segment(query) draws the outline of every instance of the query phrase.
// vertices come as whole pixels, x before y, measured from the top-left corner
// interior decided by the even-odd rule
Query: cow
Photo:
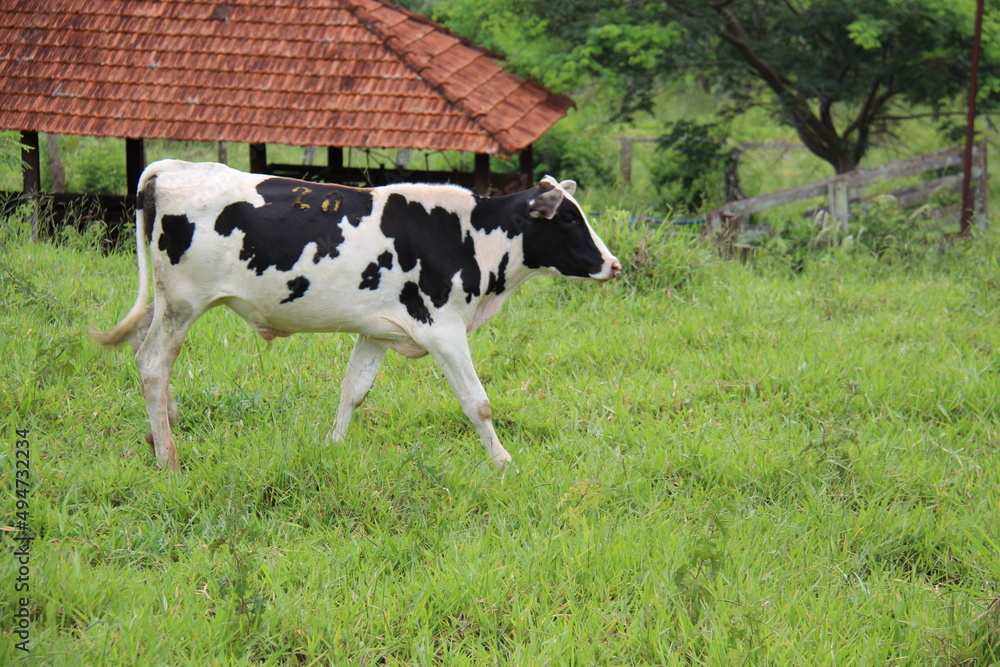
[[[473,366],[467,335],[491,318],[514,289],[536,274],[606,282],[619,274],[622,266],[592,229],[575,198],[576,182],[545,177],[532,188],[504,196],[482,197],[455,185],[397,184],[363,189],[241,172],[220,164],[163,160],[151,164],[142,172],[137,191],[136,234],[139,282],[138,295],[129,313],[109,331],[90,330],[97,342],[109,347],[131,340],[151,428],[147,438],[161,468],[179,468],[171,427],[178,411],[169,391],[169,378],[188,329],[197,318],[213,306],[227,305],[267,341],[300,332],[347,332],[357,334],[343,382],[339,407],[329,438],[343,440],[353,413],[367,394],[388,349],[414,359],[431,353],[480,437],[490,461],[502,470],[512,461],[493,428],[491,404]],[[149,278],[153,278],[153,302],[148,304]]]

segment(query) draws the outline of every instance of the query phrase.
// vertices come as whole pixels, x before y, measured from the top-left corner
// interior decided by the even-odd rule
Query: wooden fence
[[[893,179],[962,166],[962,146],[953,146],[914,157],[873,167],[859,169],[809,183],[729,202],[705,215],[709,233],[732,232],[740,228],[746,215],[816,197],[828,198],[829,213],[841,226],[846,226],[850,217],[850,203],[865,200],[864,189],[871,185]],[[960,191],[962,176],[961,171],[913,185],[901,188],[889,193],[896,196],[902,207],[918,206],[941,192],[954,193]],[[987,150],[984,142],[974,147],[973,154],[972,179],[974,190],[974,222],[982,227],[986,227],[988,212]]]

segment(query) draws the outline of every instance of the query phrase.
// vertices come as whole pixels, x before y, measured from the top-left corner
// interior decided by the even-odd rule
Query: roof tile
[[[573,101],[504,71],[496,61],[503,57],[478,47],[428,19],[381,0],[228,0],[224,5],[212,0],[51,0],[44,4],[0,0],[0,128],[92,135],[357,147],[389,147],[464,150],[508,156],[527,147],[567,112]]]

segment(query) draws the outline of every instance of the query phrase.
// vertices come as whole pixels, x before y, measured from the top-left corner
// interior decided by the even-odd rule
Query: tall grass
[[[132,253],[98,255],[81,239],[59,245],[26,242],[16,219],[0,230],[0,342],[3,516],[13,517],[14,429],[29,427],[32,459],[31,651],[19,652],[8,622],[17,610],[14,558],[0,557],[0,655],[5,663],[50,665],[619,664],[989,664],[1000,659],[998,399],[1000,395],[999,256],[994,235],[887,263],[864,248],[816,254],[791,271],[784,256],[763,250],[747,265],[722,261],[694,239],[631,226],[625,216],[598,217],[599,231],[627,265],[621,280],[603,287],[538,279],[526,285],[472,341],[479,371],[491,396],[500,436],[517,461],[517,471],[498,477],[432,361],[390,357],[343,445],[326,443],[351,342],[347,336],[303,335],[264,344],[231,312],[212,310],[194,326],[174,373],[182,474],[157,472],[143,438],[147,426],[130,354],[98,350],[82,333],[90,322],[108,327],[132,304],[136,280]]]

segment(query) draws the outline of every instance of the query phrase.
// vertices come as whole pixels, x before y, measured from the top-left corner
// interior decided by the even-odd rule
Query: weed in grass
[[[600,506],[604,497],[604,491],[603,486],[599,481],[591,479],[585,479],[573,483],[567,491],[560,497],[557,506],[563,508],[560,515],[568,527],[578,529],[586,527],[588,515],[594,514]]]
[[[268,605],[268,599],[256,581],[260,568],[259,555],[252,552],[243,541],[248,528],[248,521],[242,513],[231,507],[220,515],[214,528],[215,537],[207,546],[211,562],[214,567],[213,575],[214,589],[219,599],[231,602],[235,621],[243,635],[250,636],[259,625]],[[219,564],[224,557],[218,553],[224,548],[229,557]],[[214,608],[209,608],[208,615],[214,618],[217,613]]]
[[[725,544],[727,532],[728,511],[719,504],[707,510],[697,521],[697,530],[690,544],[687,559],[674,569],[672,579],[680,597],[681,604],[692,625],[697,626],[704,612],[711,609],[715,605],[716,597],[712,583],[722,572],[727,560]]]

